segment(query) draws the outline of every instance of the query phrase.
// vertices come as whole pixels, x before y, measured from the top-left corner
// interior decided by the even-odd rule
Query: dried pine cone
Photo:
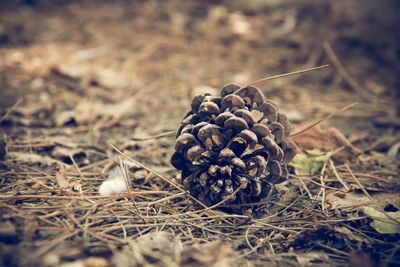
[[[271,184],[283,182],[288,176],[287,164],[296,155],[296,145],[288,139],[291,129],[291,125],[285,115],[278,113],[276,105],[265,97],[259,89],[255,87],[240,88],[238,85],[230,84],[222,88],[221,97],[216,97],[209,95],[199,95],[194,98],[191,105],[191,111],[187,113],[178,131],[174,154],[172,155],[171,162],[176,168],[182,171],[182,180],[185,187],[194,196],[209,206],[217,203],[231,196],[224,204],[245,204],[258,202],[269,195]],[[238,210],[229,205],[232,211]]]

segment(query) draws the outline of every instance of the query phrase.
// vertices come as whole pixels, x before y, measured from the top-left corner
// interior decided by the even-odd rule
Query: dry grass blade
[[[10,114],[23,100],[23,98],[21,98],[17,100],[15,104],[10,107],[7,111],[0,119],[0,123],[2,123]]]
[[[310,199],[313,199],[312,195],[307,186],[301,178],[297,176],[294,177],[297,178],[306,192]]]
[[[151,136],[145,137],[132,137],[131,139],[135,141],[145,141],[154,139],[158,139],[160,138],[172,136],[176,135],[177,131],[169,131],[167,132]]]
[[[326,203],[326,197],[325,182],[324,180],[326,177],[324,173],[326,168],[327,162],[325,162],[321,170],[320,175],[321,186],[321,190],[322,194],[321,201],[322,212],[325,213],[326,211],[326,206],[325,201]]]
[[[201,205],[203,207],[207,209],[208,207],[200,201],[195,198],[179,186],[174,183],[167,178],[160,174],[154,171],[133,159],[127,156],[114,146],[111,143],[110,145],[111,147],[120,154],[128,160],[134,163],[140,167],[152,173],[161,179],[180,191],[185,193],[186,194],[193,200],[197,203]]]
[[[345,166],[347,170],[348,170],[351,175],[351,176],[366,196],[374,203],[376,208],[381,212],[389,219],[396,223],[396,224],[400,224],[400,221],[395,218],[391,216],[383,209],[380,206],[374,198],[368,193],[364,187],[359,181],[351,170],[349,166],[346,163]]]
[[[328,42],[324,42],[323,45],[325,51],[329,58],[330,59],[342,78],[349,84],[352,89],[360,95],[363,99],[369,101],[367,102],[371,102],[371,100],[380,100],[378,99],[363,88],[361,86],[349,73],[344,67],[335,54],[332,48]]]
[[[69,233],[63,233],[61,234],[56,238],[52,240],[37,250],[33,252],[34,257],[40,257],[42,256],[54,247],[61,243],[62,242],[66,239],[73,236],[78,233],[77,231],[73,231]]]
[[[301,134],[310,129],[316,126],[326,120],[334,116],[339,113],[344,111],[352,107],[357,104],[358,104],[358,102],[354,102],[354,103],[348,105],[342,108],[330,113],[321,119],[298,131],[290,135],[290,137],[296,136]]]
[[[46,195],[42,194],[32,195],[25,194],[27,195],[0,195],[0,200],[8,200],[31,199],[47,199],[60,200],[83,199],[116,199],[127,196],[127,197],[132,196],[156,195],[163,194],[170,194],[170,192],[164,191],[141,191],[137,192],[133,192],[120,195],[110,196],[101,196],[99,195],[89,196],[81,194],[77,195]]]
[[[121,157],[119,157],[119,161],[120,167],[121,168],[124,180],[125,180],[126,186],[127,189],[133,204],[135,209],[137,212],[138,217],[145,223],[147,223],[146,222],[142,216],[138,207],[136,203],[132,194],[131,193],[130,182],[129,184],[128,173],[126,167],[123,163]]]
[[[339,250],[323,244],[319,242],[312,240],[311,241],[311,242],[319,246],[332,251],[338,254],[346,256],[349,256],[349,253],[345,252]]]
[[[245,88],[258,84],[262,82],[279,78],[295,75],[304,73],[321,69],[329,67],[329,65],[321,65],[323,66],[314,67],[292,72],[283,74],[280,74],[264,78],[257,80],[242,87],[235,91],[234,94],[236,94]]]
[[[229,200],[233,196],[240,190],[243,188],[239,187],[236,190],[224,199],[214,205],[211,206],[204,209],[203,211],[211,210],[217,207],[218,207]]]
[[[340,176],[337,171],[333,161],[331,160],[333,159],[329,159],[329,162],[333,172],[335,176],[338,180],[343,186],[345,188],[345,192],[351,191],[350,190],[350,189]]]

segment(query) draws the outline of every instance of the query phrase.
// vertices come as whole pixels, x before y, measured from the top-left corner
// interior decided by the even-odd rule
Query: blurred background
[[[243,85],[264,77],[330,63],[330,68],[301,75],[278,79],[258,85],[268,97],[277,102],[281,109],[295,123],[311,121],[352,102],[361,102],[350,111],[330,121],[348,135],[363,133],[381,135],[396,132],[400,124],[398,103],[400,80],[398,73],[400,52],[399,1],[326,0],[180,1],[129,1],[125,0],[109,1],[17,0],[0,2],[0,94],[2,113],[24,95],[24,106],[30,106],[30,110],[18,111],[25,116],[18,121],[24,125],[65,126],[92,125],[115,112],[114,103],[127,108],[118,111],[127,125],[124,134],[131,134],[135,130],[139,133],[149,134],[176,129],[194,94],[205,92],[217,94],[224,84],[232,82]],[[34,116],[28,122],[27,116]],[[104,110],[113,110],[107,114]]]

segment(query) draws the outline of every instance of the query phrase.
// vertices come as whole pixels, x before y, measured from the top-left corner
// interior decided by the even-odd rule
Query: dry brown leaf
[[[347,193],[343,195],[341,191],[339,195],[337,191],[327,191],[326,197],[326,201],[330,206],[331,209],[339,209],[345,211],[349,211],[358,210],[360,207],[372,204],[372,202],[366,195],[362,194],[358,194],[353,192],[351,193]]]
[[[354,159],[358,157],[361,153],[361,151],[351,144],[349,140],[337,129],[331,126],[328,130],[322,130],[319,125],[314,127],[299,135],[292,137],[292,141],[293,139],[301,149],[311,150],[316,149],[325,152],[332,152],[340,148],[340,147],[344,147],[344,149],[336,153],[332,156],[334,159],[342,162]]]

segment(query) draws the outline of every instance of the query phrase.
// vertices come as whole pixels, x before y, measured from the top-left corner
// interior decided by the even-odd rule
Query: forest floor
[[[341,266],[348,263],[352,266],[400,266],[400,213],[400,117],[399,94],[400,48],[397,10],[400,5],[395,1],[329,1],[302,0],[298,1],[49,1],[0,2],[0,265],[10,266],[238,266]],[[207,92],[217,96],[225,83],[245,85],[262,78],[309,68],[329,64],[327,68],[267,81],[258,85],[268,99],[273,100],[294,125],[294,132],[349,104],[358,103],[317,126],[293,138],[301,151],[290,166],[296,171],[265,200],[262,216],[226,213],[216,209],[209,210],[197,205],[182,188],[179,173],[169,162],[174,149],[175,137],[172,133],[177,130],[195,95]],[[97,189],[116,165],[126,166],[130,192],[112,196],[100,196]]]

